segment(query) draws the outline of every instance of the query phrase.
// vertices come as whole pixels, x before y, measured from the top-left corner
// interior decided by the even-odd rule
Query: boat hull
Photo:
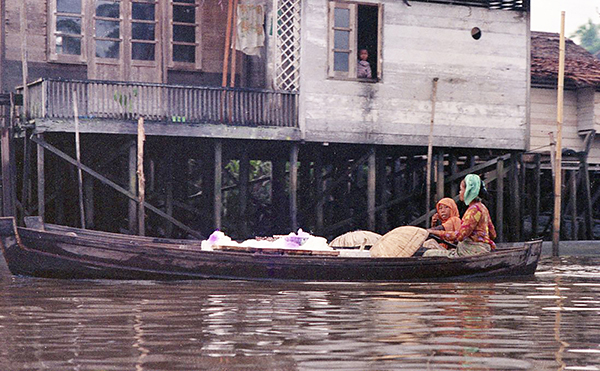
[[[0,239],[3,253],[12,274],[42,277],[79,279],[141,279],[164,280],[199,279],[258,280],[313,281],[329,281],[344,282],[351,281],[392,282],[412,280],[446,280],[530,275],[535,272],[541,251],[541,241],[526,242],[517,247],[502,249],[493,253],[470,257],[450,258],[440,257],[382,258],[368,258],[325,256],[305,256],[278,254],[222,251],[202,251],[199,244],[189,243],[184,244],[140,242],[133,237],[129,240],[125,238],[96,237],[92,235],[80,236],[74,232],[62,233],[23,228],[17,228],[12,218],[0,218]]]

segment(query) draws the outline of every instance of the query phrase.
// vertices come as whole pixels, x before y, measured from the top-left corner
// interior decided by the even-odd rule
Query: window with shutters
[[[82,0],[52,0],[51,5],[52,10],[49,24],[49,59],[55,61],[60,61],[70,63],[81,63],[85,61],[85,50],[84,35],[82,26],[84,17]]]
[[[353,79],[370,81],[379,80],[381,76],[381,46],[382,6],[338,1],[330,1],[329,6],[329,41],[328,74],[330,78],[345,79]],[[366,50],[368,56],[363,63],[359,62],[359,55],[361,50]],[[358,71],[364,70],[368,68],[371,77],[359,76]]]

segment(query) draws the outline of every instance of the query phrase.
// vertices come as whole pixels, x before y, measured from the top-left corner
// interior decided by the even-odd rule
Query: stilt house
[[[261,225],[271,224],[276,231],[285,232],[303,225],[318,231],[354,216],[353,223],[337,225],[382,230],[411,220],[387,220],[386,210],[407,204],[399,200],[409,192],[423,192],[424,172],[402,173],[407,169],[422,168],[429,143],[437,152],[437,195],[456,191],[456,181],[444,190],[444,175],[459,173],[456,164],[473,165],[472,154],[498,154],[529,149],[530,45],[529,0],[67,0],[0,0],[2,20],[0,85],[4,91],[23,93],[23,108],[14,112],[16,136],[26,139],[15,151],[20,175],[15,208],[22,214],[45,214],[46,220],[78,224],[77,190],[64,179],[76,178],[72,162],[84,164],[85,223],[112,229],[139,229],[135,208],[140,202],[140,191],[135,179],[137,120],[142,117],[146,138],[144,171],[148,179],[146,207],[166,218],[147,227],[168,235],[174,229],[206,232],[224,226],[244,236],[261,233]],[[256,164],[249,170],[250,159],[272,163],[268,176],[269,223],[258,210],[262,201],[255,187],[266,184]],[[357,76],[358,50],[367,49],[371,77]],[[81,161],[73,140],[75,129],[81,134]],[[27,165],[37,152],[37,168]],[[68,221],[66,207],[77,217]],[[234,198],[223,196],[235,188]],[[239,161],[232,172],[230,160]]]

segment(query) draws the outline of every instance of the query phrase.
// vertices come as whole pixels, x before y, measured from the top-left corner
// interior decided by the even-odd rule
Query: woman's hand
[[[431,219],[431,225],[434,226],[435,226],[439,219],[439,217],[438,213],[437,213],[433,214],[433,215]]]

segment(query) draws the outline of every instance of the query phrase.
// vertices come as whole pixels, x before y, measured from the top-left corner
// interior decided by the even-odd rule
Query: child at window
[[[367,49],[361,48],[363,49],[359,49],[359,54],[358,52],[359,60],[357,64],[357,78],[372,78],[371,69],[369,62],[367,60],[369,56]]]

